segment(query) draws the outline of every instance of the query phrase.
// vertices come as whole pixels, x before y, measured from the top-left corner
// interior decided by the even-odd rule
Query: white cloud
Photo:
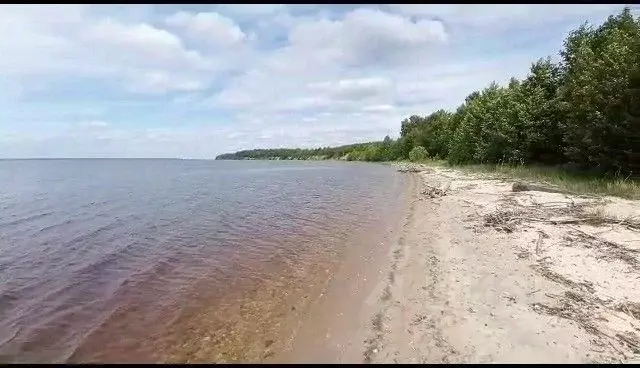
[[[441,22],[432,20],[424,20],[413,21],[402,16],[388,13],[378,10],[363,8],[347,13],[343,20],[331,20],[325,19],[297,24],[291,31],[289,38],[291,45],[290,51],[294,56],[303,57],[305,61],[314,64],[311,58],[316,58],[317,64],[334,62],[347,66],[357,66],[398,62],[409,59],[402,53],[410,50],[419,54],[427,46],[441,44],[447,40],[447,34]]]
[[[284,9],[284,5],[280,4],[220,4],[218,8],[229,13],[237,15],[246,15],[253,16],[260,15],[260,16],[274,13],[280,11]]]
[[[244,33],[233,20],[214,12],[193,13],[180,11],[167,18],[165,22],[170,26],[182,29],[188,37],[197,40],[205,41],[214,45],[231,46],[243,42],[247,37]]]
[[[109,65],[114,65],[130,67],[135,66],[151,68],[163,67],[168,68],[182,68],[200,70],[212,70],[215,66],[214,62],[202,56],[198,51],[186,49],[180,39],[175,35],[167,31],[144,23],[132,25],[122,24],[109,20],[105,20],[90,26],[81,37],[87,46],[92,45],[101,46],[94,51],[96,55],[107,61]]]
[[[213,80],[218,73],[235,68],[237,64],[232,55],[225,57],[207,55],[205,50],[189,49],[178,35],[146,22],[126,22],[114,17],[102,15],[93,8],[86,6],[9,6],[0,13],[0,29],[5,35],[14,33],[15,37],[4,37],[0,39],[0,75],[11,76],[30,76],[38,74],[46,78],[38,81],[41,89],[48,77],[63,74],[78,76],[109,78],[110,83],[118,80],[123,83],[123,90],[141,93],[161,93],[173,91],[188,91],[203,88]]]
[[[582,21],[591,16],[601,17],[602,15],[618,11],[623,7],[619,4],[592,4],[579,6],[572,4],[496,4],[492,5],[486,4],[392,4],[390,8],[406,15],[437,17],[444,20],[448,23],[479,27],[488,27],[492,29],[508,27],[520,24],[541,24],[570,19],[581,19]]]
[[[93,127],[106,127],[109,125],[108,123],[103,121],[96,120],[94,121],[90,121],[79,124],[82,126]]]
[[[386,105],[379,105],[365,106],[362,111],[369,112],[385,112],[389,111],[394,110],[394,106],[385,104]]]
[[[359,76],[348,78],[349,68],[357,66],[362,68],[379,67],[396,68],[400,66],[414,64],[419,60],[415,57],[409,57],[404,53],[409,51],[413,56],[424,56],[445,43],[447,38],[441,23],[436,21],[422,20],[415,22],[403,17],[378,10],[363,8],[348,12],[342,20],[320,19],[296,23],[290,31],[288,45],[267,56],[265,60],[233,81],[210,101],[215,106],[226,108],[245,108],[258,111],[303,111],[307,109],[323,109],[330,108],[343,111],[360,110],[358,103],[368,99],[371,104],[388,104],[392,102],[393,83],[381,76]]]
[[[327,95],[337,99],[357,100],[383,93],[391,88],[392,84],[388,79],[376,77],[369,78],[349,79],[330,82],[311,83],[309,87],[312,91],[316,91]]]
[[[181,75],[178,73],[170,74],[169,72],[158,70],[149,70],[145,71],[132,71],[128,77],[131,83],[130,91],[141,93],[158,93],[160,94],[173,91],[183,91],[188,92],[201,90],[206,88],[206,83],[199,79]]]
[[[0,40],[0,75],[27,75],[48,72],[60,71],[69,62],[63,58],[73,47],[73,42],[59,33],[64,33],[67,29],[76,27],[82,20],[82,15],[86,7],[79,5],[58,6],[8,5],[3,5],[0,14],[0,32],[3,36]],[[54,28],[57,32],[51,32]]]
[[[344,144],[398,135],[400,121],[410,114],[428,114],[440,108],[454,108],[470,93],[493,81],[506,82],[510,76],[524,76],[533,60],[558,52],[564,34],[585,20],[597,22],[620,9],[621,5],[380,5],[354,6],[225,4],[184,9],[160,6],[70,5],[6,5],[0,15],[0,83],[0,156],[89,156],[212,157],[221,152],[247,148]]]

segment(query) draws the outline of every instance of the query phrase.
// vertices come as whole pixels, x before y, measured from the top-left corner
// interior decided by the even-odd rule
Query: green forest
[[[640,173],[640,17],[634,18],[628,7],[619,14],[611,16],[597,28],[586,23],[569,34],[565,41],[557,64],[548,57],[533,63],[527,76],[522,80],[512,78],[506,87],[493,83],[482,90],[470,93],[455,111],[440,110],[425,116],[412,116],[400,122],[400,138],[395,140],[385,137],[382,141],[344,146],[312,149],[259,149],[221,155],[215,159],[334,159],[368,161],[377,161],[442,159],[452,164],[467,164],[476,163],[531,164],[570,167],[584,171],[608,173]]]

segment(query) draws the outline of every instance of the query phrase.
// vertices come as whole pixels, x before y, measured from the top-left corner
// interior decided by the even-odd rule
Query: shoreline
[[[384,228],[377,229],[376,234],[362,234],[349,242],[353,247],[346,249],[338,263],[325,281],[325,286],[301,319],[293,335],[289,337],[288,348],[265,360],[266,363],[362,363],[370,324],[370,318],[377,310],[380,295],[383,291],[387,276],[388,260],[395,245],[402,234],[402,226],[408,213],[407,208],[414,190],[415,178],[403,177],[404,187],[399,207],[382,222]]]
[[[548,363],[636,362],[640,357],[640,291],[636,287],[640,282],[640,229],[635,227],[640,219],[640,202],[620,198],[570,195],[538,188],[534,190],[512,191],[513,180],[463,172],[459,170],[418,165],[418,169],[408,174],[417,181],[410,196],[410,207],[398,242],[392,248],[389,266],[392,270],[377,300],[361,362],[384,363]]]

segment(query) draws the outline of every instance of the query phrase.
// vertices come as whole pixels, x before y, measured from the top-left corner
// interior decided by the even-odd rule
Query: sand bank
[[[419,180],[414,189],[409,213],[400,238],[393,250],[387,283],[378,300],[378,309],[372,317],[370,330],[362,359],[366,362],[382,363],[497,362],[539,363],[626,362],[638,360],[640,353],[640,202],[611,197],[594,197],[570,195],[534,186],[535,190],[514,191],[513,182],[478,174],[472,175],[442,168],[420,167],[420,172],[408,172]]]

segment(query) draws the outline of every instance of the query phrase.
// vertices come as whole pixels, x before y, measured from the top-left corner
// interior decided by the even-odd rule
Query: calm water
[[[279,344],[277,336],[289,314],[303,312],[313,285],[319,285],[346,246],[365,246],[358,234],[373,234],[398,207],[405,180],[390,167],[371,164],[328,162],[241,162],[176,160],[0,160],[0,362],[131,361],[225,361],[257,359],[267,345]]]

